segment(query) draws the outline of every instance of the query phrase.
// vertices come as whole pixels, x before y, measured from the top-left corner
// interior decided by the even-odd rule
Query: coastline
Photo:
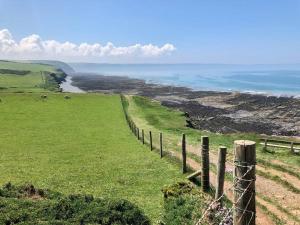
[[[200,91],[214,92],[221,93],[238,93],[256,95],[260,95],[269,97],[273,96],[276,97],[280,97],[295,98],[300,99],[300,93],[294,94],[285,93],[281,93],[262,91],[243,90],[245,91],[237,90],[230,89],[226,90],[225,90],[209,88],[204,88],[200,89],[189,87],[183,85],[167,84],[168,83],[163,84],[152,80],[149,80],[139,79],[142,80],[147,84],[151,85],[164,86],[169,86],[181,88],[186,88],[190,90],[195,92]],[[126,78],[130,79],[134,79],[136,78],[131,78],[127,76],[125,76]],[[100,76],[104,76],[106,75],[102,75]]]
[[[259,94],[271,96],[288,97],[296,96],[300,97],[299,85],[300,83],[300,65],[284,65],[278,64],[274,65],[266,64],[247,64],[243,65],[227,64],[138,64],[100,64],[102,63],[90,64],[79,63],[77,64],[71,64],[77,72],[92,74],[96,74],[108,76],[126,76],[131,79],[142,79],[148,84],[182,87],[187,87],[195,91],[237,92]]]
[[[61,87],[62,92],[71,93],[84,93],[86,92],[78,87],[72,85],[72,76],[68,75],[67,75],[65,79],[65,81],[60,84],[60,89]]]
[[[180,110],[188,113],[189,117],[187,119],[193,128],[220,133],[254,132],[260,134],[284,136],[300,136],[300,99],[297,97],[278,96],[253,93],[211,91],[203,90],[199,91],[184,87],[153,84],[140,79],[117,76],[105,76],[82,73],[72,74],[72,85],[78,87],[82,90],[88,92],[119,93],[141,95],[161,102],[162,105]]]

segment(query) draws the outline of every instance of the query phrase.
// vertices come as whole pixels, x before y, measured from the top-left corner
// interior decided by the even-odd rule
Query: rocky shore
[[[76,86],[85,91],[90,92],[119,93],[136,94],[149,97],[160,101],[162,105],[178,109],[184,112],[188,115],[187,119],[192,127],[199,129],[222,133],[249,132],[255,132],[260,134],[290,136],[300,136],[300,99],[291,97],[282,97],[234,92],[200,91],[195,91],[185,87],[178,87],[152,84],[148,84],[143,80],[124,77],[112,76],[105,76],[89,74],[73,74],[72,81],[72,85]]]

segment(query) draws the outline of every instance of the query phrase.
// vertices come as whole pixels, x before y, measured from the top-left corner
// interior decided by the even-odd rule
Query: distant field
[[[70,95],[71,99],[64,99],[64,94],[48,94],[48,99],[42,100],[39,94],[12,94],[0,93],[0,139],[1,152],[0,157],[0,185],[10,181],[17,184],[28,182],[42,188],[47,188],[67,194],[74,193],[85,193],[116,198],[124,198],[137,204],[153,221],[159,218],[163,200],[161,189],[164,185],[172,184],[182,179],[179,168],[165,159],[160,159],[158,155],[135,140],[125,121],[120,102],[119,96],[114,96],[95,94]]]
[[[57,70],[55,67],[46,65],[38,64],[26,63],[14,62],[0,61],[0,92],[42,92],[57,91],[58,87],[57,83],[54,79],[61,78],[64,76],[62,72]],[[50,74],[55,74],[55,76],[50,76]]]

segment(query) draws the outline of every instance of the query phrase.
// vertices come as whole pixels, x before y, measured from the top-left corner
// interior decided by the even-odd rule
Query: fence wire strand
[[[245,213],[251,213],[250,220],[247,225],[249,225],[253,218],[255,214],[255,212],[247,210],[248,207],[252,199],[254,194],[252,192],[250,197],[244,209],[239,209],[236,205],[242,198],[248,190],[253,182],[255,182],[255,179],[244,179],[248,174],[253,169],[255,165],[249,165],[245,162],[239,162],[235,160],[231,164],[231,162],[227,160],[226,163],[234,167],[233,179],[233,183],[230,187],[223,191],[222,195],[218,198],[212,201],[208,206],[203,212],[201,218],[197,221],[196,225],[201,225],[203,220],[213,205],[218,202],[225,197],[225,193],[231,190],[237,190],[236,186],[239,181],[245,181],[249,183],[245,189],[241,189],[242,193],[235,202],[234,200],[232,206],[223,217],[219,225],[222,225],[223,223],[228,217],[233,210],[234,209],[244,211],[240,217],[238,223],[244,217]],[[139,140],[142,141],[142,128],[140,130],[128,114],[126,107],[127,107],[126,103],[126,99],[124,95],[120,95],[122,104],[123,111],[128,125],[136,137],[140,136],[139,137]],[[149,130],[143,129],[144,133],[144,143],[150,145],[151,145],[150,132],[152,133],[152,143],[153,149],[159,150],[161,145],[160,140],[160,132],[153,132]],[[169,138],[167,134],[162,135],[162,149],[165,154],[167,153],[173,155],[174,155],[174,151],[180,151],[180,146],[174,148],[174,138]],[[247,168],[247,171],[240,177],[236,177],[236,169],[237,167]],[[202,151],[202,154],[209,155],[209,151]],[[227,154],[235,158],[235,154],[234,154],[228,152]],[[191,146],[186,145],[186,149],[190,148]],[[179,137],[178,142],[179,144],[181,140]],[[137,133],[138,129],[139,131],[139,135]],[[200,154],[199,159],[202,158]],[[201,145],[201,146],[203,150],[203,145]],[[171,148],[173,150],[168,150]]]

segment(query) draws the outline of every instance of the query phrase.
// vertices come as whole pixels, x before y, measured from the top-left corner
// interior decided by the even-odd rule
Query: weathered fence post
[[[145,144],[144,137],[144,129],[142,129],[142,140],[143,146]]]
[[[151,152],[153,149],[152,137],[152,133],[150,130],[149,132],[149,136],[150,146]]]
[[[186,138],[184,133],[182,136],[182,172],[185,173],[187,172],[186,161]]]
[[[252,141],[244,140],[238,140],[234,142],[235,146],[235,159],[234,182],[234,208],[233,219],[235,225],[255,225],[256,210],[255,197],[255,175],[256,153],[256,143]]]
[[[218,200],[222,205],[222,196],[224,192],[224,187],[225,171],[226,155],[227,151],[226,147],[221,146],[219,149],[218,156],[217,174],[217,184],[216,188],[215,199]]]
[[[134,128],[134,134],[136,137],[136,126],[133,122]]]
[[[293,148],[294,144],[293,141],[292,143],[291,141],[291,153],[294,153],[294,146]]]
[[[265,139],[264,144],[264,150],[267,150],[267,139]]]
[[[162,159],[163,155],[163,146],[162,133],[160,133],[160,156]]]
[[[201,139],[202,147],[201,151],[202,161],[202,170],[201,177],[202,177],[201,181],[202,185],[202,189],[204,192],[208,192],[210,189],[209,169],[209,138],[206,136],[202,136]]]
[[[139,128],[137,128],[137,139],[140,140],[140,135]]]

